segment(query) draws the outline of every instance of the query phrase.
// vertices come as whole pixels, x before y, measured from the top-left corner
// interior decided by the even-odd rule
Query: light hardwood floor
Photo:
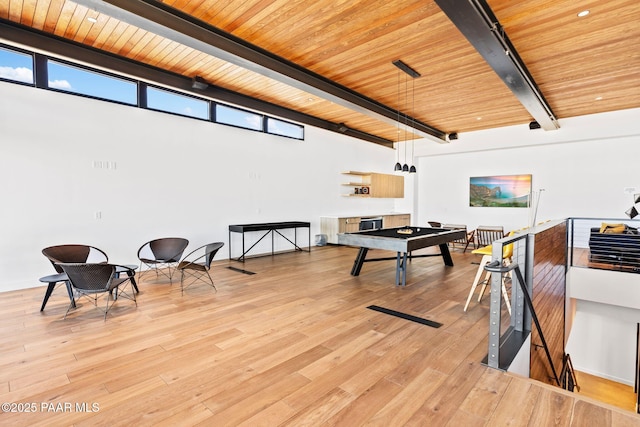
[[[357,249],[331,246],[313,248],[311,253],[299,252],[250,259],[244,264],[219,260],[212,269],[218,292],[205,285],[190,286],[181,297],[179,284],[156,280],[152,274],[140,283],[137,308],[127,299],[119,302],[104,322],[101,313],[85,301],[63,321],[68,302],[63,287],[56,290],[43,313],[38,312],[44,292],[42,287],[0,294],[0,349],[0,391],[2,402],[33,403],[35,412],[0,414],[1,426],[129,425],[277,426],[281,425],[486,426],[625,426],[640,425],[639,416],[547,385],[487,368],[480,363],[487,351],[488,301],[473,302],[466,314],[462,309],[477,267],[477,256],[453,251],[454,267],[445,267],[440,258],[420,258],[410,262],[406,288],[394,286],[394,261],[366,263],[359,278],[349,274]],[[373,304],[443,323],[438,329],[366,309]],[[251,276],[228,269],[230,265],[257,273]],[[371,250],[370,255],[389,254]]]
[[[582,372],[576,372],[576,378],[580,389],[578,393],[629,411],[635,411],[636,407],[636,395],[632,386],[605,379]]]

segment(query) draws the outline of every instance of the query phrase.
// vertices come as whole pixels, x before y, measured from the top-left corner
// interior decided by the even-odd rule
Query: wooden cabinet
[[[330,243],[337,244],[337,234],[341,233],[358,231],[360,225],[361,217],[321,217],[321,233],[327,235],[327,242]]]
[[[383,228],[390,228],[407,226],[411,226],[411,218],[410,214],[400,214],[396,215],[383,215]]]
[[[378,218],[382,217],[382,228],[389,228],[407,226],[411,224],[411,214],[401,213],[403,214],[370,215],[335,217],[320,217],[321,233],[327,235],[327,243],[338,244],[337,234],[340,233],[359,231],[360,223],[363,219]]]
[[[342,173],[353,178],[348,182],[341,184],[349,189],[347,192],[342,194],[346,196],[357,197],[392,198],[404,198],[404,178],[403,176],[366,172],[349,171]]]

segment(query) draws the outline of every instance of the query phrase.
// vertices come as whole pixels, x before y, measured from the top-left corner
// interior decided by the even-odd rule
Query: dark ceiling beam
[[[505,83],[531,115],[545,130],[555,130],[560,127],[554,114],[534,80],[491,9],[484,0],[470,0],[466,1],[454,0],[435,0],[435,2],[443,11]]]
[[[0,19],[0,38],[16,44],[32,48],[38,51],[58,56],[65,59],[129,76],[186,92],[254,110],[338,133],[347,135],[390,148],[394,147],[393,141],[368,133],[346,128],[340,123],[335,123],[313,116],[212,85],[203,90],[192,89],[193,80],[187,77],[128,59],[55,36]]]
[[[293,87],[394,126],[398,124],[398,111],[365,96],[298,65],[207,24],[155,0],[75,0],[75,2],[134,26],[182,44]],[[446,133],[412,117],[400,113],[400,118],[414,129],[414,133],[441,143],[447,142]]]

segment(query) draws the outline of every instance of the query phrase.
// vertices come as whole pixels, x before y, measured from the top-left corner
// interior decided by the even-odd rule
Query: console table
[[[263,223],[247,224],[229,225],[229,259],[232,260],[232,245],[231,232],[242,233],[242,255],[234,260],[244,262],[246,258],[246,254],[268,235],[271,234],[272,238],[272,247],[271,254],[274,255],[274,236],[276,233],[292,244],[296,250],[304,251],[297,243],[297,228],[308,228],[308,238],[309,246],[307,251],[310,252],[311,242],[310,223],[298,221],[287,221],[285,222],[277,222]],[[245,250],[245,233],[250,232],[255,232],[258,231],[266,231],[252,246]],[[279,231],[285,229],[294,229],[294,240],[292,241]]]

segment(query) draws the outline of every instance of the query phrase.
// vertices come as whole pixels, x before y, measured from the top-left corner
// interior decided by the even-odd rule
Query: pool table
[[[439,228],[417,227],[401,227],[361,231],[349,233],[338,233],[338,244],[360,247],[350,274],[358,277],[364,262],[373,261],[390,260],[395,258],[382,258],[366,259],[369,248],[396,251],[396,285],[406,286],[406,265],[408,254],[415,250],[437,245],[440,249],[440,254],[409,255],[411,257],[442,256],[445,265],[454,266],[447,243],[464,237],[465,232],[461,230],[452,230]]]

